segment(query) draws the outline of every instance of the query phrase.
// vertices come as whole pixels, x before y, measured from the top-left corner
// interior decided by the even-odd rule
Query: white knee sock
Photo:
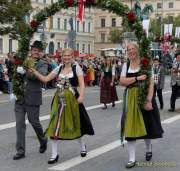
[[[58,151],[57,147],[58,149],[57,145],[58,147],[58,140],[55,140],[51,139],[51,141],[52,153],[51,158],[56,158],[57,154],[58,154],[57,149]]]
[[[81,137],[80,139],[79,137],[78,142],[80,145],[81,151],[86,151],[85,143],[83,141]]]
[[[151,152],[152,150],[152,148],[151,145],[152,147],[151,143],[151,139],[144,139],[146,147],[146,152]]]
[[[135,162],[135,151],[136,141],[128,141],[128,145],[129,157],[129,161]]]

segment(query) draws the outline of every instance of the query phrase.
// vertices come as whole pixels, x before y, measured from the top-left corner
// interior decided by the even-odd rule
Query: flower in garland
[[[14,63],[16,65],[22,65],[23,64],[23,60],[18,58],[15,58]]]
[[[32,20],[30,23],[30,25],[32,29],[36,29],[38,26],[39,24],[40,23],[35,20]]]
[[[70,7],[74,6],[73,5],[73,1],[75,0],[65,0],[65,3]]]
[[[143,68],[146,68],[148,66],[149,62],[149,60],[147,56],[143,57],[141,60],[141,64]]]
[[[135,23],[136,19],[136,14],[134,12],[130,11],[127,15],[128,20],[131,24]]]

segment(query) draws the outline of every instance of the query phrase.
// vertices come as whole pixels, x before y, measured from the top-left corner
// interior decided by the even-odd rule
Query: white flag
[[[180,27],[176,27],[175,37],[180,38]]]
[[[173,24],[164,24],[164,35],[168,33],[171,35],[172,35]]]
[[[147,35],[148,38],[150,24],[150,19],[145,19],[147,20],[143,20],[142,25],[143,25],[143,29],[144,29]]]

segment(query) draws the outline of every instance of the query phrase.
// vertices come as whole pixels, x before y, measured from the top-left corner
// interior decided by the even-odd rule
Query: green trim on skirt
[[[125,122],[124,133],[125,137],[131,138],[135,138],[140,137],[147,135],[146,129],[145,126],[144,121],[141,110],[138,104],[138,87],[134,87],[132,88],[128,88],[127,99],[128,97],[127,106],[127,112]]]
[[[80,137],[81,136],[80,121],[80,117],[79,108],[77,100],[71,91],[67,89],[65,89],[64,92],[65,102],[66,104],[63,109],[62,112],[60,119],[60,127],[58,131],[58,136],[55,138],[64,139],[75,139]],[[50,137],[54,137],[57,124],[58,120],[58,113],[59,103],[59,99],[57,91],[56,91],[52,105],[51,111],[50,114],[50,120],[49,125],[47,129],[46,134]]]

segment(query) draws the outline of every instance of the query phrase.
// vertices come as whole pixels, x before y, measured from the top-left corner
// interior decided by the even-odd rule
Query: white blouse
[[[79,64],[76,63],[72,65],[76,65],[76,72],[77,76],[83,76],[83,72],[81,66],[80,68]],[[73,72],[71,72],[67,74],[66,75],[61,73],[59,74],[59,78],[66,78],[64,77],[68,78],[72,78],[73,76]],[[53,72],[57,75],[61,66],[63,65],[61,64],[55,68],[52,72]]]
[[[126,77],[127,65],[127,63],[124,63],[123,66],[121,74],[121,76]],[[132,69],[131,66],[129,66],[128,71],[128,73],[134,73],[139,72],[140,68],[139,66],[137,69]]]

